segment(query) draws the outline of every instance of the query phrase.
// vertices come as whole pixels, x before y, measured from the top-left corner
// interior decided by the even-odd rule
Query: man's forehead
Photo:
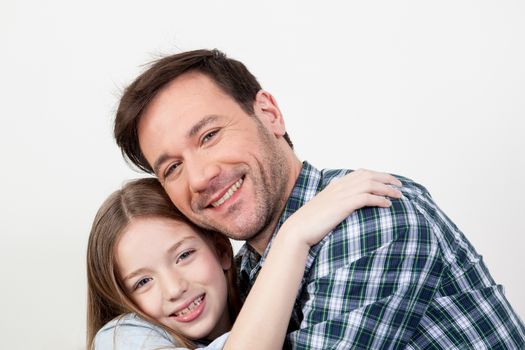
[[[206,74],[196,71],[189,71],[175,78],[166,84],[155,96],[152,101],[163,95],[169,98],[176,98],[179,96],[191,96],[208,94],[225,96],[226,95],[216,82]]]
[[[187,127],[192,128],[194,124],[200,123],[203,118],[216,113],[217,108],[228,108],[232,103],[237,104],[232,97],[225,93],[214,81],[204,74],[197,72],[188,72],[174,79],[158,92],[145,108],[143,115],[139,123],[139,133],[140,131],[140,124],[150,124],[151,119],[161,119],[154,116],[171,119],[173,118],[177,119]]]
[[[142,117],[139,121],[137,131],[140,148],[153,168],[160,163],[159,158],[165,159],[169,156],[181,152],[180,147],[184,147],[184,143],[194,138],[208,125],[218,122],[226,115],[241,113],[242,109],[232,97],[226,94],[207,76],[198,72],[188,72],[178,77],[166,85],[153,99],[145,109]]]

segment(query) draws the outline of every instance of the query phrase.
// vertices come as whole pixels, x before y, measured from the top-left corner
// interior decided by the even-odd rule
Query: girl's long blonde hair
[[[178,333],[174,330],[160,324],[144,313],[134,304],[121,280],[115,260],[115,247],[122,233],[133,218],[140,217],[159,217],[171,219],[183,222],[194,227],[174,206],[157,179],[153,178],[145,178],[129,182],[109,196],[99,209],[94,220],[89,238],[87,253],[87,280],[88,284],[87,317],[87,349],[92,349],[95,335],[106,323],[123,314],[133,312],[145,319],[163,328],[173,336],[177,345],[191,348],[195,345],[191,340]],[[234,321],[240,308],[240,301],[237,290],[236,270],[233,261],[233,251],[228,238],[216,232],[203,230],[198,228],[204,238],[209,241],[219,257],[228,256],[232,261],[232,267],[225,272],[228,283],[228,308],[230,319]]]

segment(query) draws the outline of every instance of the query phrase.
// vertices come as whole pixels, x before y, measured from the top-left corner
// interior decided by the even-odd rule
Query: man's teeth
[[[239,189],[243,182],[243,179],[241,178],[229,188],[229,190],[218,200],[212,203],[213,208],[214,207],[217,207],[224,203],[227,200]]]
[[[175,313],[175,315],[176,317],[181,316],[183,316],[190,312],[198,305],[202,302],[203,298],[203,295],[195,300],[187,307],[180,311]]]

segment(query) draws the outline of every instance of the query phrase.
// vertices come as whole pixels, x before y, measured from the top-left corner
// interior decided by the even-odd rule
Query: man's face
[[[270,94],[260,92],[254,104],[254,116],[249,115],[229,96],[224,93],[205,75],[192,72],[179,77],[157,94],[145,111],[138,128],[140,147],[174,204],[191,220],[201,226],[222,232],[234,239],[247,240],[258,238],[257,234],[275,223],[285,202],[290,175],[290,165],[283,151],[283,143],[280,137],[285,133],[280,111],[275,119],[277,107]]]

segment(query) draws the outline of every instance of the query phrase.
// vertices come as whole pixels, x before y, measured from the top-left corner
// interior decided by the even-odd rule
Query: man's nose
[[[220,172],[220,166],[215,162],[211,161],[208,157],[200,156],[196,156],[190,160],[186,161],[186,168],[190,190],[194,193],[198,193],[203,191],[207,189],[211,180],[218,176]]]

